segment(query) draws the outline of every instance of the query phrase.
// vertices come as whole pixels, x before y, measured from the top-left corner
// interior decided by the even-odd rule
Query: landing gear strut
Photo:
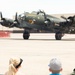
[[[24,30],[23,35],[23,39],[29,39],[30,33],[26,30]]]

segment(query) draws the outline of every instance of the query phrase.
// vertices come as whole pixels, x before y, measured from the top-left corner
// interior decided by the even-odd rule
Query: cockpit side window
[[[37,15],[44,16],[44,14],[42,13],[40,13]]]

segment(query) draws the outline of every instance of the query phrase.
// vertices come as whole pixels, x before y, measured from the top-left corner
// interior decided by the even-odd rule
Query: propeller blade
[[[60,17],[64,19],[67,20],[67,18],[63,16]]]
[[[1,20],[3,18],[2,13],[1,11]]]
[[[3,20],[2,13],[2,12],[0,12],[0,25],[3,21],[2,18]]]
[[[17,26],[17,24],[19,24],[17,13],[16,11],[14,22],[11,24],[11,27]]]
[[[2,20],[3,19],[2,12],[0,12],[0,19]]]
[[[17,20],[17,13],[16,11],[15,20],[16,22]]]

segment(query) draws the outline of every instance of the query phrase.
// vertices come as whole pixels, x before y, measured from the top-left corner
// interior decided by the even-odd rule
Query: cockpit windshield
[[[20,14],[19,17],[24,17],[25,16],[24,12],[23,14]]]
[[[37,15],[44,16],[44,13],[41,13],[41,12]]]

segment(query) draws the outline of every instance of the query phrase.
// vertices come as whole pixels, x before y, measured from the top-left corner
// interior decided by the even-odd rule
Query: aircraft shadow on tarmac
[[[25,40],[21,38],[0,38],[0,40],[18,40],[29,41],[33,40],[34,41],[38,40],[39,41],[75,41],[75,38],[70,38],[66,39],[68,38],[64,39],[66,38],[60,40],[50,39],[31,39]]]
[[[75,38],[70,38],[68,39],[63,39],[60,41],[75,41]]]

